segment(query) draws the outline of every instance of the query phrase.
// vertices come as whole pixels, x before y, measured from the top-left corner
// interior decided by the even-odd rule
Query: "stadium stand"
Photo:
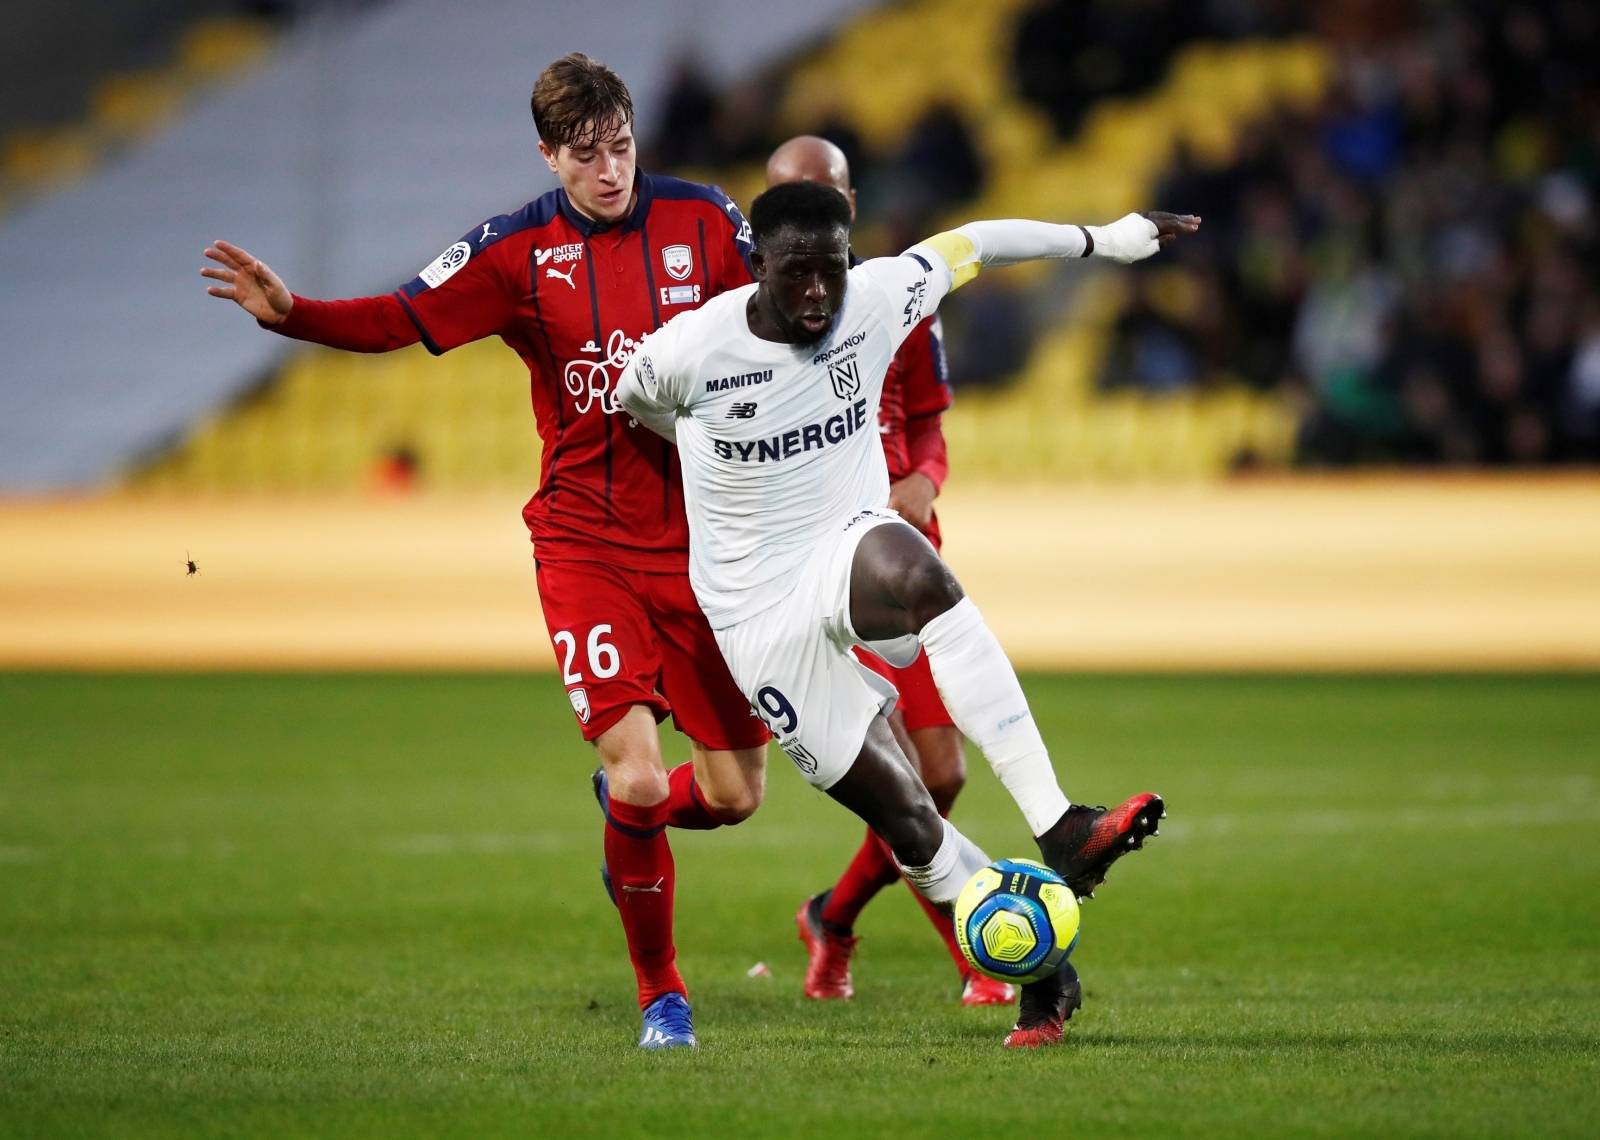
[[[122,148],[139,142],[171,123],[185,105],[201,96],[213,82],[236,78],[268,49],[280,21],[270,14],[284,6],[265,3],[223,5],[202,0],[149,0],[135,5],[108,0],[21,0],[7,6],[0,48],[0,68],[6,90],[0,102],[0,206],[17,204],[75,181]]]
[[[1199,391],[1223,382],[1246,385],[1304,411],[1295,451],[1301,464],[1536,465],[1600,460],[1600,230],[1596,223],[1600,85],[1592,62],[1600,39],[1600,15],[1591,4],[1550,3],[1402,6],[1388,18],[1339,22],[1332,7],[1321,31],[1339,65],[1325,99],[1263,118],[1229,153],[1206,156],[1179,152],[1160,174],[1163,200],[1193,202],[1208,216],[1204,233],[1167,263],[1139,268],[1120,313],[1108,386]]]
[[[839,0],[768,10],[729,0],[620,0],[615,4],[532,9],[513,0],[486,0],[467,12],[419,0],[398,2],[307,19],[288,30],[267,65],[225,88],[141,145],[64,190],[26,204],[0,221],[0,240],[17,270],[0,277],[0,306],[12,331],[0,402],[0,488],[12,493],[102,485],[181,441],[193,425],[263,384],[290,358],[294,346],[240,327],[239,315],[206,298],[196,271],[206,241],[225,234],[262,253],[295,287],[312,295],[360,295],[402,282],[481,217],[516,206],[552,184],[534,152],[526,100],[536,66],[577,45],[590,45],[629,78],[646,116],[662,95],[673,45],[698,49],[721,84],[807,42],[861,4]]]
[[[847,123],[854,131],[863,204],[862,249],[893,249],[932,228],[974,216],[1113,217],[1146,202],[1154,175],[1180,143],[1222,156],[1241,127],[1285,104],[1300,106],[1319,98],[1327,67],[1318,49],[1304,41],[1208,41],[1177,49],[1168,67],[1140,92],[1096,107],[1073,140],[1056,141],[1047,115],[1025,102],[1012,84],[1010,52],[1024,3],[1005,0],[975,8],[952,0],[920,0],[862,13],[784,71],[772,95],[742,86],[724,98],[771,109],[770,137],[752,147],[714,138],[694,147],[674,138],[674,151],[708,161],[685,173],[721,183],[746,203],[759,191],[767,145],[788,133]],[[141,486],[169,488],[346,488],[382,479],[387,455],[399,450],[415,455],[427,486],[526,485],[537,451],[516,361],[497,347],[475,346],[429,362],[418,348],[377,361],[311,349],[295,359],[280,384],[233,412],[204,421],[187,443],[138,476]],[[1119,285],[1111,275],[1095,276],[1047,315],[1051,329],[1004,392],[967,392],[946,430],[963,471],[1000,477],[1202,477],[1225,471],[1243,454],[1282,464],[1289,458],[1295,426],[1294,413],[1272,397],[1237,387],[1176,399],[1155,399],[1136,393],[1100,394],[1093,384],[1115,320]],[[968,124],[983,167],[975,174],[980,194],[915,197],[906,190],[924,179],[893,166],[913,161],[907,142],[943,108]],[[702,103],[694,122],[711,136],[721,129],[716,108],[705,106],[704,78],[678,68],[667,104]],[[952,52],[968,60],[951,81]],[[692,97],[674,98],[685,82]],[[1086,276],[1074,266],[1064,278]]]

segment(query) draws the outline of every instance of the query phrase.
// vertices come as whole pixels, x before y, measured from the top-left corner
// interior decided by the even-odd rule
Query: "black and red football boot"
[[[1070,962],[1064,962],[1057,973],[1041,981],[1022,986],[1017,1022],[1004,1040],[1004,1046],[1014,1048],[1040,1048],[1058,1044],[1063,1040],[1066,1023],[1083,1004],[1082,987],[1078,974]]]
[[[1111,865],[1123,855],[1142,847],[1146,839],[1157,834],[1160,822],[1167,815],[1162,797],[1153,793],[1140,793],[1113,808],[1073,804],[1049,830],[1036,838],[1044,862],[1062,876],[1078,898],[1088,898],[1104,880]]]

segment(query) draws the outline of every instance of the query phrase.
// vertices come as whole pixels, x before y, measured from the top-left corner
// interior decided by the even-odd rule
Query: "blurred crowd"
[[[1207,170],[1180,153],[1154,199],[1163,207],[1203,214],[1202,239],[1139,269],[1103,380],[1160,392],[1234,379],[1282,391],[1305,409],[1298,453],[1303,463],[1542,464],[1600,459],[1600,277],[1595,210],[1600,181],[1600,68],[1595,65],[1600,6],[1579,0],[1536,3],[1327,5],[1320,30],[1339,52],[1338,76],[1323,107],[1263,124],[1241,139],[1232,163]]]
[[[1231,160],[1219,168],[1176,153],[1151,204],[1204,216],[1202,235],[1128,275],[1130,298],[1116,324],[1101,383],[1163,394],[1239,381],[1293,400],[1304,416],[1298,452],[1303,463],[1539,464],[1600,459],[1600,265],[1595,208],[1600,184],[1600,5],[1584,0],[1449,3],[1424,0],[1328,0],[1311,6],[1264,0],[1041,0],[1022,13],[1011,52],[1020,95],[1037,103],[1066,137],[1093,100],[1154,87],[1184,42],[1315,31],[1337,57],[1335,80],[1323,105],[1255,124],[1243,131]],[[816,127],[851,159],[869,255],[906,244],[981,191],[989,174],[969,124],[955,105],[935,104],[891,148],[871,152],[851,123],[835,114]],[[677,72],[650,158],[661,168],[706,169],[761,162],[775,143],[777,77],[757,78],[720,93],[687,61]],[[983,311],[950,341],[957,384],[1000,380],[1021,368],[1033,336],[1026,308],[1002,287],[972,290],[963,307]]]
[[[1082,116],[1098,99],[1136,94],[1159,84],[1178,48],[1197,39],[1228,40],[1249,36],[1280,36],[1304,30],[1303,4],[1288,0],[1041,0],[1024,11],[1014,37],[1013,60],[1019,93],[1047,113],[1061,137],[1069,137],[1077,130]]]

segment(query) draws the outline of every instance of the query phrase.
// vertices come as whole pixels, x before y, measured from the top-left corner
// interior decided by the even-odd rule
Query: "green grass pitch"
[[[95,676],[0,674],[0,1136],[952,1136],[1579,1136],[1600,1130],[1600,677],[1032,677],[1025,679],[1069,794],[1100,801],[1149,787],[1167,795],[1172,815],[1159,840],[1121,864],[1086,913],[1077,955],[1089,1000],[1063,1048],[1016,1056],[999,1047],[1010,1011],[960,1009],[951,965],[902,886],[888,892],[863,916],[854,1003],[820,1006],[798,996],[803,957],[791,921],[799,900],[833,881],[861,829],[773,755],[767,804],[749,824],[715,833],[677,834],[680,962],[692,988],[702,1048],[664,1055],[636,1051],[637,1015],[620,929],[598,883],[599,830],[587,778],[593,763],[550,676]],[[993,856],[1033,854],[1018,815],[980,759],[955,817]]]

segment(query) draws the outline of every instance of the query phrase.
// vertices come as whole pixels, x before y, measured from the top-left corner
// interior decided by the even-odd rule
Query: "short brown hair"
[[[633,104],[627,87],[616,73],[602,63],[582,53],[575,52],[561,58],[544,69],[533,88],[530,103],[532,114],[540,139],[553,150],[563,145],[573,148],[591,147],[633,120]]]

